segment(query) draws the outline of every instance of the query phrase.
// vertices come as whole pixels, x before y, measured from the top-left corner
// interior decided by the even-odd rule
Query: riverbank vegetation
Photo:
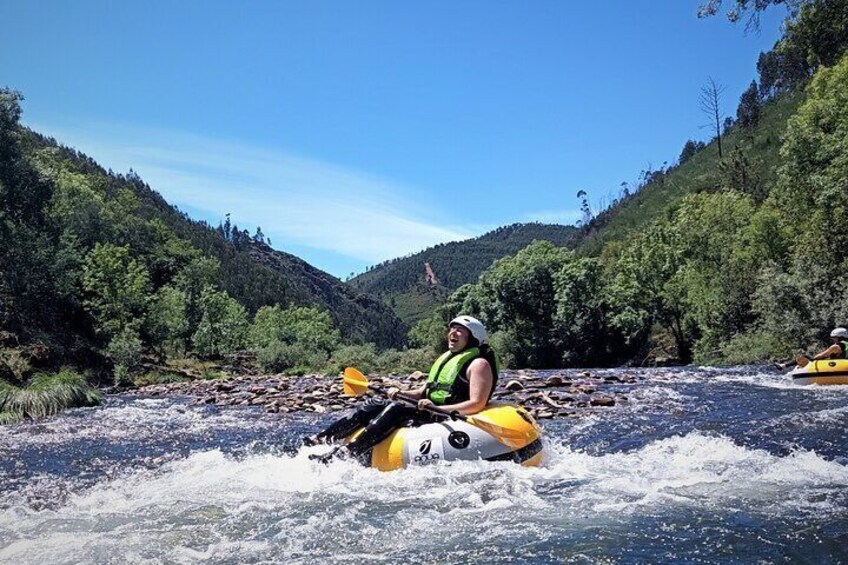
[[[83,376],[69,369],[65,369],[55,374],[39,373],[33,376],[25,386],[16,386],[0,378],[0,424],[14,423],[26,419],[37,419],[56,414],[67,408],[98,405],[101,397],[99,391],[88,384]]]

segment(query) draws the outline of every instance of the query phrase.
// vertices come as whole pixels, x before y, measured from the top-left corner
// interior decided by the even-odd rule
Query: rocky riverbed
[[[255,406],[271,413],[311,412],[320,414],[345,410],[358,404],[361,400],[343,394],[341,377],[314,375],[293,376],[278,374],[238,376],[231,378],[150,385],[136,389],[130,394],[153,397],[174,396],[188,396],[193,404],[203,404],[223,406]],[[627,402],[627,387],[643,379],[642,375],[617,372],[592,373],[585,371],[540,372],[529,370],[503,371],[493,400],[521,404],[538,419],[572,417]],[[403,389],[420,387],[426,379],[426,373],[416,372],[408,376],[394,375],[369,377],[371,383],[386,388],[393,386]]]

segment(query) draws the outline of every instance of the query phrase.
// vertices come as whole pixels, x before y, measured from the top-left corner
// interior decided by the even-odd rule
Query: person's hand
[[[424,411],[431,407],[434,407],[435,405],[432,401],[426,398],[419,400],[417,404],[417,409],[421,411]]]
[[[396,387],[390,387],[387,391],[387,396],[390,400],[394,400],[399,393],[401,391]]]

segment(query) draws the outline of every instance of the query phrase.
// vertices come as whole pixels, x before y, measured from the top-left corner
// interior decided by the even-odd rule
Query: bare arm
[[[494,380],[492,370],[488,362],[485,359],[479,358],[472,361],[467,370],[467,375],[469,382],[469,400],[454,404],[440,406],[440,408],[450,412],[456,411],[464,415],[472,415],[482,410],[487,404]],[[423,399],[419,401],[419,409],[422,409],[422,404],[427,405],[433,403],[427,399]]]
[[[394,399],[398,393],[409,398],[416,400],[423,398],[426,387],[426,383],[418,388],[402,391],[396,388],[390,388],[387,392],[390,399]]]
[[[821,352],[817,354],[813,357],[814,360],[827,359],[832,357],[837,356],[842,354],[842,350],[841,346],[837,344],[834,344],[829,347]]]

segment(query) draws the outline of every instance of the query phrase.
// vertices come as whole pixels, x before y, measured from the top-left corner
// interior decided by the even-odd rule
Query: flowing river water
[[[541,468],[523,468],[512,463],[464,462],[382,473],[345,460],[323,467],[306,456],[319,448],[298,449],[298,438],[330,420],[332,415],[266,414],[255,409],[189,406],[185,398],[152,399],[111,396],[100,407],[73,410],[46,421],[0,427],[0,563],[515,563],[848,563],[848,387],[797,386],[766,368],[740,367],[715,369],[641,370],[644,379],[617,387],[630,400],[577,417],[543,421],[547,458]]]

